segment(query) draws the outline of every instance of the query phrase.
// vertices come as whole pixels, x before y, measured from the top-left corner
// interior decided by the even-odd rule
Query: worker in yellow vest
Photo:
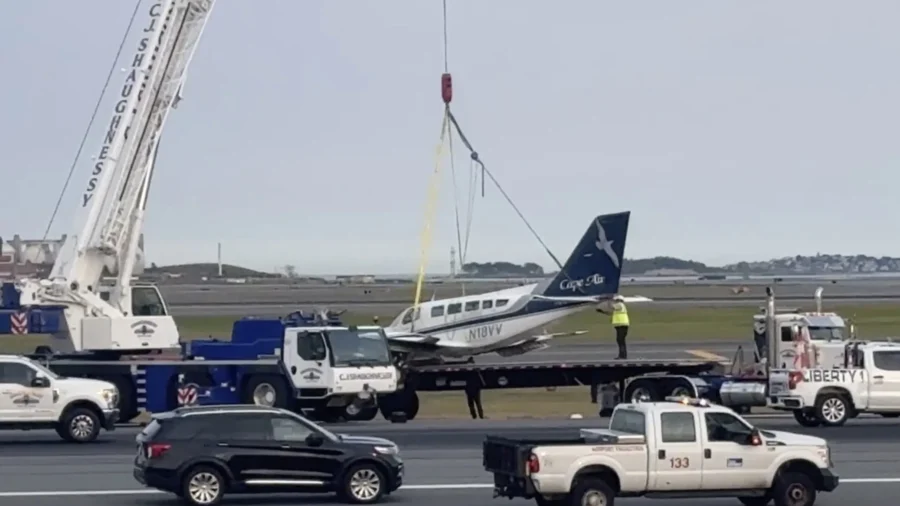
[[[597,310],[611,315],[611,324],[615,331],[618,348],[618,354],[617,359],[627,359],[626,339],[630,323],[626,305],[622,296],[616,295],[613,299],[608,311],[603,309],[602,306],[598,306]]]

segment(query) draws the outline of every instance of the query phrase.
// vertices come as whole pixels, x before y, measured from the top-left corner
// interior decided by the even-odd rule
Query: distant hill
[[[158,266],[154,264],[145,269],[145,275],[157,276],[166,275],[195,279],[204,278],[214,278],[218,277],[218,264],[214,263],[195,263],[193,264],[184,264],[165,266]],[[223,264],[223,277],[228,278],[267,278],[280,277],[278,274],[268,273],[229,264]]]

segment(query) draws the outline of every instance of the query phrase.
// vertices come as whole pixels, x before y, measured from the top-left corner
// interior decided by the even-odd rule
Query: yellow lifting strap
[[[415,292],[414,307],[416,312],[412,314],[414,328],[419,305],[421,301],[422,291],[431,243],[431,232],[437,205],[440,175],[443,159],[443,151],[450,128],[449,106],[447,106],[443,116],[439,142],[436,148],[434,168],[431,178],[426,205],[426,216],[421,237],[420,256],[420,262]]]

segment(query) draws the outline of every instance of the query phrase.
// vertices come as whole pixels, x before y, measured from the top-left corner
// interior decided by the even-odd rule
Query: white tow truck
[[[118,392],[113,384],[93,379],[60,377],[37,362],[24,357],[0,354],[0,430],[31,430],[52,428],[66,441],[81,443],[94,441],[102,428],[112,431],[120,413],[117,408]]]
[[[580,437],[566,440],[515,440],[488,435],[483,445],[484,468],[494,475],[494,496],[534,498],[539,506],[598,504],[612,506],[616,497],[685,498],[737,497],[746,506],[763,506],[772,501],[778,506],[812,506],[819,491],[832,492],[838,485],[838,478],[832,471],[830,448],[824,439],[803,435],[757,429],[729,408],[710,404],[707,400],[669,397],[665,402],[623,404],[614,410],[609,429],[582,429]]]
[[[827,361],[824,366],[817,364],[817,353],[804,347],[799,354],[805,367],[778,369],[771,370],[769,377],[769,406],[775,409],[792,411],[797,421],[804,426],[840,426],[861,413],[872,413],[892,418],[900,416],[900,344],[887,342],[874,342],[856,341],[847,343],[842,347],[841,354],[842,364],[828,367],[833,362]]]

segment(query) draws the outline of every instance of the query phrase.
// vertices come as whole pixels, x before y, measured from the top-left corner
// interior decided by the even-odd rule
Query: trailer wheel
[[[624,402],[629,402],[634,403],[638,402],[659,401],[659,396],[657,388],[653,381],[645,379],[638,379],[640,380],[633,381],[626,387],[623,399]]]
[[[289,402],[290,398],[287,385],[284,379],[278,376],[272,375],[258,375],[250,377],[246,382],[242,394],[242,401],[247,404],[252,404],[262,406],[271,407],[286,408]]]

